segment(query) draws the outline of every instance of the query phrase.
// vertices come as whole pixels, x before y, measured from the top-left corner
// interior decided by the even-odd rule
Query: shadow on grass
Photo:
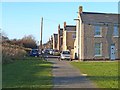
[[[53,87],[52,86],[52,71],[51,73],[52,67],[51,62],[42,61],[38,60],[27,60],[23,61],[17,61],[19,62],[9,64],[4,66],[3,69],[3,79],[2,77],[3,83],[3,89],[1,90],[8,90],[6,89],[11,90],[50,90],[49,88]],[[41,88],[43,89],[38,89]]]
[[[1,90],[53,90],[50,88],[4,88]]]

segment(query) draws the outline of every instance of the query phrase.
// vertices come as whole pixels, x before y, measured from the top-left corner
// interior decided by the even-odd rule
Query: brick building
[[[72,25],[66,25],[66,22],[64,22],[63,33],[63,45],[62,49],[65,50],[70,50],[71,52],[71,49],[74,49],[74,43],[76,36],[76,26]]]
[[[62,51],[63,39],[63,29],[59,27],[61,26],[59,24],[58,26],[58,38],[57,49],[60,51]]]

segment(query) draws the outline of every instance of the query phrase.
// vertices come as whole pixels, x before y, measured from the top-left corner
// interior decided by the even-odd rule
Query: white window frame
[[[119,37],[119,31],[119,29],[117,25],[114,25],[113,30],[113,37]],[[116,35],[114,34],[116,34],[115,31],[116,29],[117,31],[116,32],[118,32],[118,34]]]
[[[95,45],[98,44],[100,44],[100,54],[96,54],[96,47],[94,45],[94,55],[97,56],[102,56],[102,43],[95,43]]]
[[[102,27],[98,25],[97,24],[94,28],[94,37],[102,37]],[[96,35],[96,31],[97,31],[99,27],[100,35]]]

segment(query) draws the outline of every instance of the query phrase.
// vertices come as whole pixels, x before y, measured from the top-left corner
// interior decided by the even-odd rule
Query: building
[[[42,48],[45,49],[52,49],[53,47],[53,39],[51,35],[51,38],[48,40],[50,41],[48,41],[45,43],[44,43]]]
[[[58,34],[53,34],[53,41],[52,39],[53,43],[53,48],[51,49],[57,49],[58,38]]]
[[[78,17],[79,18],[75,19],[77,23],[76,26],[76,39],[74,47],[74,55],[76,54],[79,59],[82,60],[89,60],[96,59],[94,60],[105,59],[103,60],[109,59],[113,60],[116,59],[120,59],[120,47],[118,46],[120,42],[120,38],[119,34],[120,30],[118,22],[118,14],[105,13],[87,12],[83,12],[83,9],[81,5],[79,8]]]
[[[57,49],[60,51],[62,51],[63,39],[63,29],[59,27],[61,26],[59,24],[58,26],[58,38]]]
[[[72,25],[66,25],[66,22],[64,22],[63,33],[63,45],[62,49],[65,50],[70,50],[70,52],[73,48],[74,50],[74,43],[76,36],[76,26]]]

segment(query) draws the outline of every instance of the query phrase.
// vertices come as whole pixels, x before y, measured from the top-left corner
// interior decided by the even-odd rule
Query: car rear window
[[[55,52],[58,52],[58,50],[55,50]]]
[[[63,54],[70,54],[70,52],[68,51],[63,51]]]
[[[32,50],[32,52],[38,52],[38,50]]]

